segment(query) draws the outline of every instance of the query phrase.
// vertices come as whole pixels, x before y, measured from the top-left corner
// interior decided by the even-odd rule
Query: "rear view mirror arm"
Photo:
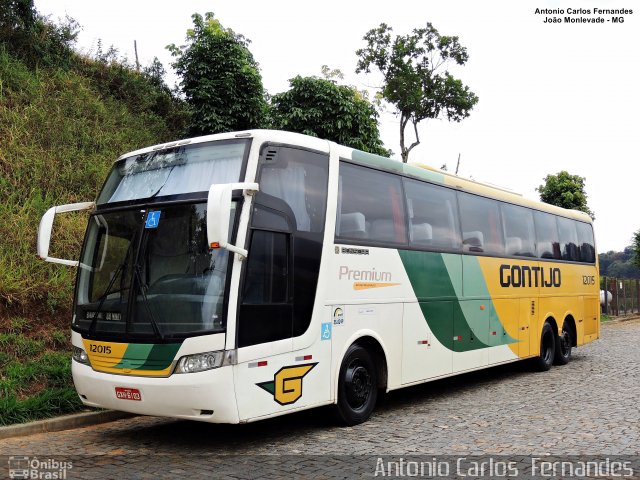
[[[259,183],[242,182],[240,183],[215,184],[210,187],[207,205],[207,237],[210,248],[223,248],[237,254],[242,258],[246,258],[248,254],[247,250],[231,244],[228,242],[229,234],[229,224],[231,205],[231,195],[233,190],[243,189],[243,196],[250,196],[259,190]]]

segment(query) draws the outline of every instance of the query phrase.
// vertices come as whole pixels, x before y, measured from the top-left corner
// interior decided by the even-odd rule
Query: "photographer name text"
[[[534,13],[542,18],[542,23],[549,24],[604,24],[608,23],[615,24],[624,24],[628,17],[634,14],[633,9],[619,8],[615,9],[591,8],[559,8],[555,9],[549,8],[536,8]]]

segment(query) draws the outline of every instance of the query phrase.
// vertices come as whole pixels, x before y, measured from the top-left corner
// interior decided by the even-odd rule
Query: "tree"
[[[174,44],[167,47],[175,59],[172,65],[181,79],[180,83],[182,90],[191,109],[191,117],[188,134],[198,135],[263,127],[266,116],[267,105],[258,64],[248,48],[249,40],[227,28],[224,28],[211,12],[207,12],[204,19],[199,13],[192,16],[194,28],[187,31],[187,44],[179,47]]]
[[[377,28],[371,29],[363,38],[367,43],[366,47],[355,52],[359,58],[356,71],[369,73],[372,67],[376,67],[383,75],[381,90],[381,96],[396,107],[396,114],[400,116],[400,144],[402,160],[407,163],[410,151],[420,143],[417,125],[423,120],[439,118],[443,113],[448,120],[458,122],[469,116],[471,110],[478,103],[478,97],[446,70],[446,66],[452,62],[459,65],[464,65],[468,59],[467,49],[459,44],[457,36],[443,36],[428,22],[426,28],[413,29],[412,34],[391,36],[392,28],[383,23]],[[405,140],[405,130],[410,121],[413,126],[415,141],[407,146]]]
[[[364,94],[352,86],[338,85],[331,77],[340,77],[340,71],[332,71],[322,68],[326,78],[296,76],[290,80],[290,90],[274,95],[271,100],[272,126],[276,128],[323,138],[367,152],[388,156],[389,152],[384,148],[379,133],[377,121],[377,111]]]
[[[577,175],[572,175],[565,171],[561,171],[556,175],[547,175],[544,179],[544,184],[536,188],[540,195],[540,201],[565,208],[578,210],[586,213],[595,219],[594,213],[588,208],[587,201],[587,196],[585,192],[585,178]]]
[[[0,0],[0,43],[7,51],[21,59],[30,66],[60,67],[67,68],[71,67],[74,59],[73,47],[79,31],[79,24],[74,20],[67,16],[65,20],[58,24],[53,23],[49,18],[41,15],[34,6],[34,0]]]
[[[639,268],[640,268],[640,229],[634,233],[632,239],[632,243],[631,247],[633,251],[632,258],[632,264]]]
[[[610,251],[605,253],[600,253],[598,257],[601,276],[605,276],[623,278],[640,278],[640,266],[634,263],[635,245],[634,239],[634,245],[628,246],[621,252]]]

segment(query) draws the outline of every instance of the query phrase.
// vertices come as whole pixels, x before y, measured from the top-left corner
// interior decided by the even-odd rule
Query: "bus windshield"
[[[150,152],[125,158],[115,163],[97,200],[98,206],[102,204],[176,195],[187,193],[208,191],[212,184],[239,182],[243,160],[249,143],[248,139],[230,140],[179,146]]]
[[[206,203],[157,207],[151,210],[135,209],[92,215],[80,264],[76,295],[74,328],[81,333],[163,338],[224,330],[223,309],[228,259],[228,251],[221,249],[210,249],[207,243],[206,222]],[[234,219],[235,204],[230,218]]]

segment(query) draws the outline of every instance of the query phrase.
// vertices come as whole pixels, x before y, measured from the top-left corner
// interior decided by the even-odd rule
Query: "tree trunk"
[[[405,146],[405,131],[406,125],[408,121],[408,117],[405,116],[404,113],[401,113],[400,122],[400,137],[401,157],[403,163],[407,163],[408,159],[409,152]]]
[[[415,147],[420,144],[419,136],[417,128],[417,122],[412,119],[413,128],[414,126],[415,141],[408,147],[405,146],[405,129],[411,117],[406,115],[402,112],[400,122],[400,135],[401,157],[403,163],[408,163],[408,159],[410,151]]]

